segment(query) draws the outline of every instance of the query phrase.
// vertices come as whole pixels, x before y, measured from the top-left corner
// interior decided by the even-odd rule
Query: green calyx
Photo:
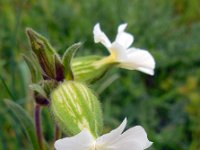
[[[68,135],[75,135],[82,131],[82,130],[86,128],[95,138],[99,136],[102,130],[103,124],[102,117],[102,113],[100,104],[96,97],[93,93],[86,85],[79,82],[73,81],[66,81],[62,83],[52,92],[51,97],[51,102],[50,106],[53,117],[54,117],[56,122],[62,130],[62,131]]]
[[[75,80],[80,81],[86,82],[87,83],[91,83],[96,81],[102,78],[105,74],[113,65],[114,64],[107,64],[97,65],[98,62],[103,59],[103,57],[94,55],[90,55],[92,56],[78,57],[73,59],[72,64],[72,68],[74,75]]]

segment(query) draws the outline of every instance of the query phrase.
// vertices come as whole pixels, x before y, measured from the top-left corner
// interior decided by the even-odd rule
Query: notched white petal
[[[150,75],[153,75],[154,73],[155,65],[155,61],[153,57],[148,51],[140,49],[133,48],[129,48],[131,49],[128,49],[127,56],[128,54],[128,59],[122,63],[121,62],[120,67],[132,70],[137,70],[141,71]]]
[[[140,145],[140,144],[134,141],[128,140],[130,141],[120,141],[117,143],[116,143],[109,147],[109,150],[143,150],[143,149]]]
[[[84,129],[83,131],[76,135],[72,137],[68,137],[61,139],[57,140],[54,145],[56,150],[64,150],[68,149],[73,150],[89,150],[92,146],[95,141],[91,134],[90,134],[88,130]]]
[[[98,150],[143,150],[151,146],[152,144],[153,143],[149,141],[147,137],[147,135],[143,127],[139,126],[136,126],[129,129],[123,133],[122,133],[124,129],[127,122],[126,119],[125,119],[121,125],[117,128],[109,133],[104,135],[97,139],[95,148]]]
[[[134,141],[136,145],[137,143],[138,147],[139,147],[143,148],[141,150],[145,149],[151,146],[152,144],[152,142],[148,140],[146,132],[143,127],[139,126],[134,126],[136,127],[133,127],[124,132],[121,136],[119,140],[119,143],[132,142]]]
[[[105,146],[105,147],[110,145],[116,141],[118,139],[119,139],[120,136],[125,128],[125,127],[127,123],[127,119],[125,118],[123,122],[122,122],[120,126],[113,130],[109,133],[105,134],[102,136],[98,138],[97,137],[96,143],[97,147],[100,147]]]
[[[122,32],[126,29],[127,25],[127,23],[126,23],[119,25],[118,30],[118,32]]]
[[[108,38],[105,34],[104,31],[103,33],[100,27],[100,25],[98,22],[94,27],[93,31],[94,37],[94,39],[95,43],[99,43],[99,42],[103,44],[106,48],[109,48],[111,45],[111,43]]]
[[[120,62],[127,59],[126,49],[118,43],[116,42],[114,42],[110,48],[111,56],[112,54],[114,58],[115,56],[116,61],[115,59],[116,62]]]
[[[118,27],[118,32],[116,37],[115,42],[119,43],[120,45],[127,49],[128,48],[130,47],[133,42],[134,38],[133,35],[130,34],[124,31],[126,29],[127,25],[128,24],[123,24]]]
[[[131,34],[124,32],[119,32],[116,37],[115,42],[119,43],[120,45],[127,49],[128,48],[130,47],[133,42],[134,38]]]

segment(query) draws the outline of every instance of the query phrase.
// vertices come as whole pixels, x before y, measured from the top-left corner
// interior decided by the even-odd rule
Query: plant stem
[[[56,124],[55,126],[54,139],[54,141],[58,140],[60,138],[61,134],[61,132],[58,126]]]
[[[36,133],[38,141],[38,145],[39,143],[40,150],[44,150],[43,142],[43,138],[41,130],[40,115],[41,115],[40,110],[41,112],[41,108],[37,103],[35,107],[35,112],[34,116],[35,118],[35,125]]]

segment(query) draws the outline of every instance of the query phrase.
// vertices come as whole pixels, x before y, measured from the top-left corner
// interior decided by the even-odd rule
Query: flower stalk
[[[43,139],[43,137],[41,127],[41,121],[40,117],[41,113],[41,106],[37,104],[36,103],[34,115],[35,123],[35,129],[37,137],[38,142],[40,149],[40,150],[44,150]]]

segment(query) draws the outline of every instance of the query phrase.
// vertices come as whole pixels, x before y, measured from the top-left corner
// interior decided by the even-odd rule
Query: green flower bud
[[[62,81],[64,78],[64,68],[59,56],[58,55],[46,38],[41,35],[33,30],[29,28],[27,28],[26,31],[31,47],[33,52],[37,58],[41,68],[43,77],[45,79],[54,79],[58,81]]]
[[[78,81],[83,81],[89,83],[94,82],[102,78],[105,74],[111,67],[114,64],[110,64],[100,63],[103,57],[93,55],[95,56],[90,56],[74,58],[72,62],[72,68],[75,80]]]
[[[50,106],[52,114],[58,124],[58,125],[62,130],[65,133],[69,135],[73,135],[77,134],[85,128],[87,128],[95,138],[99,136],[102,130],[103,123],[102,122],[102,113],[101,109],[100,104],[96,97],[90,89],[85,85],[81,83],[74,81],[66,81],[62,83],[52,92],[51,97],[51,102]]]

